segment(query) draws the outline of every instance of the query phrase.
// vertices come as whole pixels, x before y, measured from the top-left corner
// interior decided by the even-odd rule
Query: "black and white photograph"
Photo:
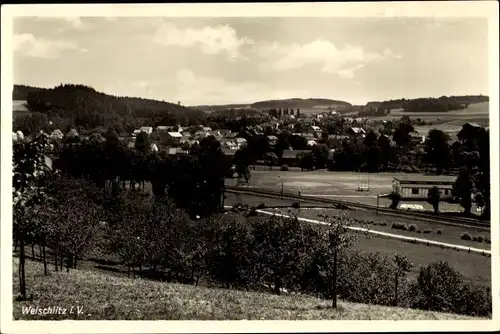
[[[139,333],[148,329],[167,332],[350,331],[342,320],[369,331],[461,329],[499,330],[499,278],[498,173],[498,3],[489,1],[465,2],[334,3],[97,5],[2,5],[2,291],[2,332]],[[366,320],[398,321],[375,326]]]

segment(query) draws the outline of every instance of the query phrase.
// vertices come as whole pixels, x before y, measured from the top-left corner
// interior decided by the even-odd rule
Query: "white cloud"
[[[13,36],[14,51],[19,53],[24,56],[40,58],[56,58],[62,52],[66,50],[72,50],[78,48],[77,44],[71,41],[61,40],[50,40],[42,38],[37,38],[31,34],[24,33],[22,34],[17,34]]]
[[[298,44],[282,45],[275,43],[261,46],[258,50],[258,54],[265,62],[260,66],[264,70],[286,71],[300,68],[306,65],[316,64],[322,66],[321,71],[325,73],[336,74],[343,78],[352,78],[354,75],[354,71],[373,61],[380,61],[386,59],[397,59],[402,58],[389,49],[385,49],[382,54],[371,52],[366,52],[362,47],[349,45],[342,48],[337,47],[333,42],[318,39],[306,44]]]
[[[195,46],[199,47],[204,54],[219,54],[224,53],[231,60],[242,58],[241,51],[241,47],[246,44],[254,44],[252,40],[246,37],[239,37],[234,29],[227,25],[219,25],[215,27],[206,26],[200,29],[189,28],[183,29],[179,28],[175,25],[170,23],[162,23],[157,29],[152,39],[157,43],[169,46],[174,46],[191,47]]]
[[[82,31],[90,30],[94,27],[89,23],[87,22],[83,22],[81,18],[77,16],[67,16],[63,17],[37,17],[38,20],[53,21],[63,21],[69,24],[70,27],[75,30]],[[68,29],[66,28],[68,27],[63,27],[59,29],[60,31]]]
[[[65,17],[62,19],[71,24],[70,25],[76,30],[89,30],[92,28],[90,24],[82,22],[81,18],[79,17]]]

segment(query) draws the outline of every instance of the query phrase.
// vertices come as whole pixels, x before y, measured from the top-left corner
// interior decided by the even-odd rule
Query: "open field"
[[[24,302],[14,301],[13,310],[15,320],[142,320],[238,320],[242,319],[255,320],[429,320],[463,320],[482,319],[459,315],[345,302],[340,301],[338,310],[331,309],[329,301],[301,295],[278,296],[270,294],[219,289],[212,289],[187,285],[156,282],[147,280],[116,277],[85,270],[72,270],[68,273],[64,272],[51,272],[49,276],[44,276],[42,264],[27,260],[26,265],[26,279],[28,291],[35,293],[33,300]],[[46,307],[55,305],[66,307],[81,305],[82,314],[52,315],[22,315],[22,307]],[[17,273],[18,259],[13,259],[13,293],[14,297],[19,293]]]
[[[430,130],[435,129],[441,130],[449,135],[452,140],[456,140],[456,135],[461,129],[463,124],[470,122],[474,122],[484,127],[489,127],[489,102],[482,102],[480,103],[471,104],[467,109],[438,113],[429,113],[425,112],[415,113],[399,111],[393,111],[388,115],[380,117],[368,117],[369,120],[374,121],[399,119],[404,116],[408,116],[413,119],[419,118],[427,122],[432,122],[433,125],[415,126],[415,131],[422,135],[427,135]]]
[[[383,120],[398,119],[404,116],[408,116],[411,118],[419,118],[423,120],[430,121],[434,120],[438,121],[445,120],[453,121],[451,120],[462,119],[467,121],[476,122],[472,119],[488,119],[489,113],[489,102],[482,102],[478,103],[470,104],[468,108],[461,110],[457,110],[445,112],[413,112],[395,111],[391,111],[388,115],[379,117],[369,117],[370,120]]]
[[[490,232],[482,230],[475,229],[471,227],[466,228],[462,227],[438,225],[429,222],[419,221],[414,221],[409,218],[403,218],[391,216],[377,215],[375,213],[362,210],[350,210],[346,212],[353,218],[358,220],[373,221],[373,223],[365,226],[358,224],[353,226],[367,228],[371,230],[397,234],[410,237],[427,239],[440,242],[447,243],[488,250],[491,249],[491,245],[485,242],[480,243],[470,240],[461,240],[462,233],[468,232],[471,236],[479,236],[490,239]],[[275,211],[284,214],[290,214],[305,218],[318,220],[322,221],[321,215],[325,214],[331,217],[339,214],[341,210],[322,208],[315,209],[305,208],[298,209],[288,208],[280,208]],[[416,231],[408,231],[391,228],[392,223],[411,225],[415,225]],[[273,211],[273,209],[269,209],[265,211]],[[442,231],[438,235],[438,229]],[[386,225],[379,225],[386,222]]]
[[[491,258],[483,255],[470,253],[420,244],[414,244],[398,240],[376,236],[370,237],[360,234],[360,241],[354,248],[367,252],[378,252],[391,256],[396,252],[406,254],[415,265],[410,275],[417,276],[419,266],[428,264],[433,261],[445,261],[461,272],[470,281],[491,286]],[[490,233],[486,231],[450,226],[436,226],[435,224],[397,217],[378,215],[372,212],[361,210],[349,210],[348,214],[355,219],[370,220],[376,223],[386,222],[386,226],[371,224],[367,226],[353,225],[378,231],[448,243],[489,250],[490,244],[464,240],[460,238],[463,233],[467,232],[472,236],[479,236],[490,239]],[[323,208],[319,209],[291,209],[291,200],[272,199],[249,195],[241,195],[237,197],[229,193],[225,205],[233,205],[237,203],[242,203],[250,206],[265,203],[267,207],[278,206],[289,206],[285,208],[278,208],[276,212],[291,215],[295,214],[299,217],[322,220],[318,215],[322,213],[332,216],[338,214],[340,210]],[[421,233],[391,229],[392,222],[409,225],[414,224]],[[441,229],[442,234],[437,234],[437,229]],[[263,209],[267,211],[273,211],[273,209]],[[424,233],[425,229],[432,232]]]
[[[409,175],[404,173],[376,173],[334,172],[325,170],[307,171],[252,170],[248,187],[277,191],[281,191],[282,186],[285,193],[300,193],[303,195],[315,196],[361,203],[372,205],[377,205],[377,195],[387,194],[392,191],[392,182],[394,177]],[[461,207],[457,204],[442,202],[439,209],[443,212],[462,212]],[[391,204],[390,200],[381,197],[378,204],[382,207],[387,207]],[[411,201],[415,204],[421,204],[425,210],[432,211],[432,206],[424,201],[419,202]],[[360,183],[370,186],[370,190],[361,192],[356,190]],[[236,186],[236,179],[226,179],[226,185]]]
[[[377,236],[356,232],[351,233],[356,233],[359,237],[358,243],[353,248],[365,252],[377,252],[391,257],[396,252],[406,255],[410,261],[415,265],[408,276],[415,278],[418,275],[420,267],[435,261],[443,261],[447,262],[454,268],[463,274],[467,281],[486,285],[491,287],[491,257],[475,253],[468,253],[464,251],[459,251],[447,248],[442,248],[435,246],[415,243],[415,244],[387,237]],[[419,234],[415,233],[409,235],[406,231],[406,235],[418,238],[429,238],[429,234]],[[388,228],[383,232],[405,235],[402,231]],[[487,248],[478,243],[475,243],[468,246],[478,248]],[[300,217],[317,219],[317,217],[309,217],[301,212],[296,214]],[[293,210],[284,210],[283,214],[289,215]],[[459,239],[455,241],[449,240],[452,243],[460,245]],[[447,228],[443,228],[443,233],[449,233]],[[388,221],[389,227],[392,222]],[[372,229],[379,230],[377,227]],[[373,228],[371,226],[365,228]],[[432,232],[435,234],[436,230]]]
[[[13,109],[12,107],[13,116],[20,116],[29,115],[30,113],[26,106],[26,101],[22,100],[13,100]]]

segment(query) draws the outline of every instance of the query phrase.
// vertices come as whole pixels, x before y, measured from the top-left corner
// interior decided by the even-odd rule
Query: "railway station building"
[[[457,177],[452,175],[407,175],[394,177],[393,184],[393,191],[401,196],[401,200],[418,200],[416,201],[426,200],[429,190],[436,187],[441,191],[441,200],[452,200],[452,192],[453,186]]]

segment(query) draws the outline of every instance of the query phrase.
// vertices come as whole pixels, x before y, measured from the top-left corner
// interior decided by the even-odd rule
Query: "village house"
[[[156,131],[159,132],[168,132],[171,128],[172,127],[166,126],[157,126]]]
[[[199,140],[206,137],[210,136],[211,132],[210,131],[200,130],[201,131],[196,131],[193,136],[195,138]]]
[[[316,146],[317,144],[317,143],[315,140],[311,140],[311,139],[307,141],[307,146],[312,147],[312,146]]]
[[[50,136],[51,139],[60,140],[64,137],[64,135],[61,130],[57,129],[53,131]]]
[[[231,139],[223,139],[222,141],[221,139],[221,144],[222,148],[231,149],[237,149],[238,147],[237,143],[233,140]]]
[[[241,137],[239,137],[235,138],[235,139],[237,146],[238,149],[245,146],[246,144],[247,146],[247,141],[246,139]]]
[[[394,177],[393,184],[393,191],[401,196],[402,200],[426,200],[429,190],[436,186],[440,191],[442,200],[448,200],[452,199],[452,190],[457,176],[443,175],[434,175],[430,176],[422,175],[410,175],[404,176]]]
[[[268,141],[270,146],[273,147],[277,144],[278,138],[276,136],[272,135],[268,136],[267,135]]]
[[[179,143],[180,145],[181,140],[183,137],[181,133],[179,132],[167,132],[167,134],[170,140],[174,143],[178,145]]]
[[[351,136],[356,137],[365,137],[363,136],[367,133],[366,132],[363,128],[357,127],[351,127],[348,131],[347,133]]]
[[[140,128],[140,131],[143,132],[148,133],[146,134],[151,135],[153,131],[153,127],[148,126],[144,126]]]

